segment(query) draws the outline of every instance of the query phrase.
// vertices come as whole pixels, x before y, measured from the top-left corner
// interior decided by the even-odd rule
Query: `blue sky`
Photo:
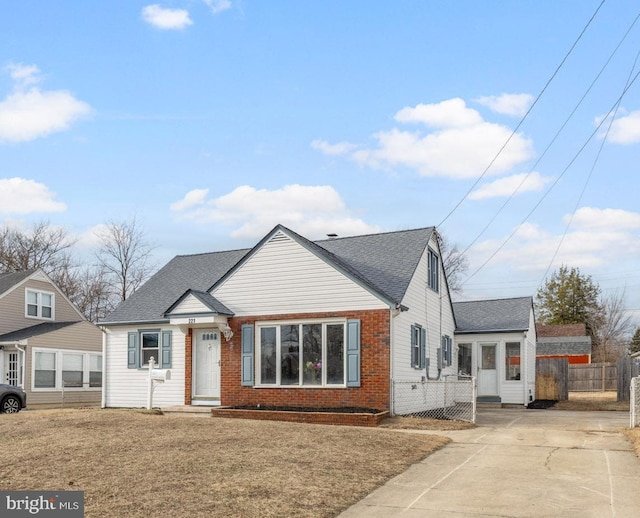
[[[0,223],[25,226],[44,219],[65,227],[87,247],[100,224],[136,217],[149,240],[156,244],[155,259],[160,266],[174,255],[252,246],[278,222],[314,240],[334,231],[342,236],[436,225],[449,241],[466,250],[470,264],[463,299],[534,295],[546,272],[564,264],[579,267],[609,293],[626,288],[627,306],[640,315],[640,209],[637,201],[640,190],[640,79],[631,84],[618,106],[616,102],[639,69],[640,23],[632,25],[639,13],[633,2],[606,0],[552,81],[544,88],[602,0],[532,1],[348,1],[168,0],[160,3],[132,1],[4,2],[0,30]],[[521,119],[544,89],[527,117]]]

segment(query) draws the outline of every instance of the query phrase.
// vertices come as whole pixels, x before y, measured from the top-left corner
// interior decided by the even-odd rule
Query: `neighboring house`
[[[457,356],[453,350],[454,320],[447,282],[443,271],[437,234],[434,227],[312,242],[279,224],[251,249],[227,251],[175,257],[101,323],[106,332],[104,405],[110,407],[140,407],[146,405],[149,361],[152,356],[160,368],[171,369],[171,378],[155,389],[153,406],[194,405],[259,405],[309,407],[354,407],[393,411],[391,380],[424,381],[458,373]]]
[[[98,404],[101,399],[102,375],[102,355],[103,333],[98,327],[87,321],[77,309],[41,269],[0,274],[0,371],[2,382],[23,387],[27,393],[28,407],[51,405]]]
[[[461,302],[453,303],[454,312],[457,325],[455,340],[458,350],[458,367],[461,374],[477,376],[478,392],[478,401],[496,402],[527,405],[535,399],[536,331],[532,297],[527,297]]]
[[[567,358],[569,364],[586,364],[591,363],[592,345],[591,337],[587,335],[585,324],[569,324],[547,325],[539,324],[536,326],[537,332],[537,350],[536,354],[538,358]]]

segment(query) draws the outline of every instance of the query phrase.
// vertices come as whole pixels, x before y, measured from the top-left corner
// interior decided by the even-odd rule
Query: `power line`
[[[562,236],[558,244],[543,276],[539,284],[541,286],[549,272],[562,245],[574,218],[598,162],[616,116],[619,109],[622,98],[621,96],[617,104],[616,104],[614,112],[611,117],[606,131],[582,189],[579,195],[570,218],[566,225]],[[625,87],[627,87],[635,69],[640,53],[639,51],[630,70]],[[634,24],[638,18],[637,16]]]
[[[463,285],[474,276],[491,261],[504,246],[508,243],[518,230],[538,208],[551,191],[565,174],[595,135],[596,135],[604,123],[611,115],[615,107],[619,103],[640,74],[640,71],[633,76],[633,77],[627,86],[603,119],[601,121],[579,149],[569,163],[560,174],[521,222],[493,253],[489,257],[486,261],[469,276],[466,280],[460,284]]]
[[[535,99],[529,108],[505,142],[471,187],[438,225],[436,227],[441,227],[466,199],[484,177],[512,139],[542,96],[550,84],[556,76],[581,39],[603,5],[606,0],[602,0],[589,20],[562,60]]]
[[[489,221],[470,243],[461,253],[463,255],[477,242],[517,193],[537,167],[577,111],[617,52],[633,28],[640,17],[639,13],[623,36],[580,99],[559,129],[535,162],[529,171],[512,193],[508,196],[504,202]]]

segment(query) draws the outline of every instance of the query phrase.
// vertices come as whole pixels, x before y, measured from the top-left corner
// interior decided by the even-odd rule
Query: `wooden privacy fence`
[[[536,400],[568,400],[568,377],[569,366],[567,358],[536,358]]]
[[[593,363],[589,364],[579,364],[569,365],[569,378],[568,383],[569,387],[569,391],[600,391],[617,390],[618,386],[617,367],[615,363]]]
[[[631,380],[636,377],[640,376],[640,362],[639,364],[636,358],[625,357],[618,360],[617,365],[617,401],[630,401],[630,390]]]

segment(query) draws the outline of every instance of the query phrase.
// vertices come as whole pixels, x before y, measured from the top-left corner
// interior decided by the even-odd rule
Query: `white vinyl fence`
[[[634,428],[640,424],[640,377],[636,377],[631,379],[630,399],[630,428]]]
[[[392,381],[393,401],[393,415],[405,416],[428,417],[442,419],[453,419],[475,423],[476,417],[476,404],[477,386],[475,377],[452,375],[436,381],[425,380],[417,381]]]

